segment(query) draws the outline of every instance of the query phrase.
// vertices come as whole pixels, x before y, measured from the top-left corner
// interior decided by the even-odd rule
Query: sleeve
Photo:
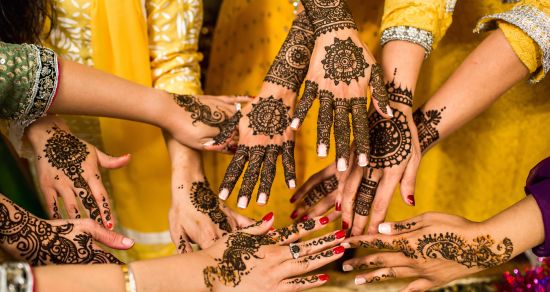
[[[438,44],[445,34],[452,21],[452,16],[456,2],[456,0],[435,0],[431,1],[421,0],[387,0],[385,3],[381,27],[381,44],[382,46],[388,42],[396,40],[402,40],[411,42],[422,46],[426,52],[426,57],[428,57],[432,49],[436,48]]]
[[[549,239],[550,231],[550,157],[537,164],[531,171],[527,179],[525,190],[526,194],[533,196],[537,203],[541,212],[543,220],[545,236],[545,241],[540,245],[533,248],[533,252],[540,257],[545,257],[550,256],[550,237]]]
[[[513,8],[506,12],[489,15],[482,18],[476,27],[475,32],[485,31],[500,28],[503,32],[515,53],[529,70],[531,74],[530,82],[535,83],[539,81],[546,75],[550,69],[550,0],[526,0],[520,2]]]
[[[146,5],[153,86],[159,89],[181,94],[201,94],[200,73],[200,63],[202,56],[198,51],[198,43],[200,31],[202,24],[202,1],[198,0],[147,0]]]

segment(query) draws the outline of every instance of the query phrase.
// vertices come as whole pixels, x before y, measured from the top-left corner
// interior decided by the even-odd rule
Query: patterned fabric
[[[406,41],[411,42],[417,44],[421,46],[425,49],[425,58],[427,58],[431,52],[433,43],[433,38],[432,34],[428,31],[422,30],[415,27],[401,26],[391,27],[384,30],[380,39],[380,45],[383,46],[388,42],[398,40]]]

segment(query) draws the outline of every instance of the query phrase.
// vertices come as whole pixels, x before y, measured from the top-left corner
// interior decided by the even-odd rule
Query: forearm
[[[391,41],[384,45],[382,52],[382,66],[385,78],[388,84],[387,88],[391,92],[397,89],[408,90],[413,94],[415,90],[417,81],[424,58],[425,52],[424,48],[419,45],[406,41],[401,41]]]
[[[56,265],[41,267],[37,267],[33,269],[35,280],[35,291],[57,291],[61,292],[66,291],[79,291],[83,292],[106,291],[121,292],[125,291],[125,286],[124,277],[120,266],[111,264],[104,264],[102,265]]]

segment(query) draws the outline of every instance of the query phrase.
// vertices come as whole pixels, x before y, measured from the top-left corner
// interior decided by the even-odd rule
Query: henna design
[[[303,122],[317,95],[318,91],[318,85],[315,81],[305,80],[305,86],[304,91],[301,98],[298,103],[294,112],[293,119],[299,119],[300,123]]]
[[[509,260],[513,251],[513,242],[508,238],[504,238],[502,242],[496,245],[496,249],[499,253],[494,252],[492,248],[495,242],[490,235],[475,237],[472,244],[466,243],[466,241],[456,234],[448,232],[444,233],[424,235],[423,238],[418,240],[418,244],[417,251],[425,258],[435,259],[439,257],[444,259],[451,260],[470,268],[474,267],[485,268],[490,268],[501,264]]]
[[[367,178],[363,177],[360,185],[357,192],[357,197],[354,209],[356,214],[363,216],[368,216],[369,214],[370,208],[375,196],[377,187],[378,186],[378,182],[371,180]]]
[[[310,59],[314,46],[313,29],[304,12],[297,15],[283,44],[270,68],[264,81],[280,85],[297,93],[307,73]]]
[[[316,38],[323,34],[333,31],[336,31],[346,29],[358,30],[345,0],[303,0],[301,1],[305,8],[307,15],[315,29],[315,36]]]
[[[369,83],[373,91],[372,96],[378,103],[380,109],[384,114],[388,114],[387,109],[389,106],[389,100],[388,93],[384,84],[384,74],[382,69],[379,64],[372,64],[371,75]]]
[[[390,82],[386,83],[385,87],[389,96],[389,100],[393,101],[394,102],[403,104],[407,106],[412,107],[413,105],[413,95],[412,91],[407,88],[402,88],[400,84],[399,88],[395,82],[395,78]]]
[[[246,115],[249,117],[249,128],[253,128],[253,135],[265,135],[271,138],[275,135],[282,135],[285,130],[289,125],[289,114],[288,114],[290,107],[285,105],[281,99],[275,99],[272,95],[267,98],[260,97],[258,103],[252,104],[252,111]]]
[[[391,279],[389,278],[394,278],[396,277],[394,273],[389,273],[391,274],[383,274],[379,276],[375,276],[370,279],[366,279],[366,283],[371,284],[369,283],[378,282],[384,280]]]
[[[309,219],[305,221],[298,224],[298,227],[300,227],[307,231],[309,231],[315,228],[316,224],[315,220],[313,219]]]
[[[321,238],[317,240],[312,241],[305,244],[305,247],[309,247],[322,245],[326,243],[331,242],[336,240],[336,235],[334,234],[332,234]]]
[[[293,279],[294,280],[287,281],[287,284],[302,284],[302,285],[310,283],[314,283],[318,281],[319,281],[319,277],[316,275],[313,276],[297,278]]]
[[[203,181],[192,182],[191,193],[191,202],[195,208],[200,212],[207,215],[213,223],[217,224],[220,229],[229,233],[232,231],[231,225],[230,225],[226,214],[221,210],[218,198],[210,188],[211,187],[205,177]],[[227,233],[223,233],[222,236],[226,234]]]
[[[395,230],[400,232],[404,230],[409,230],[416,225],[416,222],[411,222],[404,224],[400,223],[396,223],[394,224],[394,228]]]
[[[290,251],[294,258],[294,254],[298,254],[298,256],[301,250],[302,249],[298,246],[300,245],[295,244],[291,244],[289,245]]]
[[[199,121],[209,126],[214,127],[218,127],[225,122],[228,118],[227,114],[222,111],[214,111],[207,105],[201,103],[195,96],[189,95],[185,95],[173,94],[173,98],[176,103],[190,113],[193,120],[192,124],[195,125]]]
[[[413,259],[417,259],[418,257],[414,249],[409,245],[409,240],[402,238],[398,239],[392,241],[392,243],[385,242],[379,239],[375,239],[374,241],[359,241],[359,245],[364,248],[372,248],[392,250],[396,251],[400,251],[406,256]]]
[[[435,128],[441,121],[442,117],[442,113],[447,107],[443,107],[442,109],[438,110],[429,110],[424,112],[420,109],[416,110],[413,115],[413,119],[417,127],[421,150],[423,152],[427,149],[434,143],[439,140],[439,131]]]
[[[350,86],[351,80],[359,81],[359,78],[365,76],[365,71],[369,66],[363,54],[363,48],[357,46],[350,37],[346,40],[341,40],[335,37],[333,44],[325,47],[326,53],[325,57],[321,62],[325,71],[324,77],[333,80],[336,86],[342,81]]]
[[[69,223],[57,226],[51,224],[34,216],[9,200],[4,198],[0,203],[0,244],[4,245],[4,248],[17,250],[16,257],[29,261],[33,265],[56,264],[89,264],[110,263],[121,264],[121,262],[111,254],[94,247],[91,236],[85,233],[76,234],[71,240],[70,238],[72,233],[76,231],[73,224]],[[13,209],[12,213],[9,209]]]
[[[204,280],[206,287],[212,290],[213,286],[213,282],[218,281],[227,286],[236,287],[241,283],[243,277],[249,274],[252,268],[247,266],[246,260],[255,259],[263,259],[258,254],[259,249],[263,246],[277,243],[272,238],[266,235],[253,235],[241,232],[237,232],[229,235],[225,243],[227,248],[225,249],[222,257],[215,259],[217,266],[207,266],[203,271]]]
[[[333,125],[334,114],[333,109],[333,105],[334,95],[330,91],[324,90],[319,90],[319,99],[320,103],[318,115],[317,130],[317,145],[321,144],[325,145],[328,152],[330,145],[330,132]]]
[[[295,164],[294,154],[295,142],[291,140],[283,143],[282,148],[282,160],[285,177],[285,180],[288,186],[289,181],[294,180],[296,179],[296,175]],[[276,156],[275,159],[274,164],[276,161]]]
[[[338,185],[338,181],[335,175],[333,175],[318,184],[305,195],[304,200],[305,204],[309,207],[313,206],[319,202],[323,198],[337,189]]]
[[[95,174],[96,179],[99,180],[100,180],[100,175],[99,174]]]
[[[177,248],[178,251],[181,252],[184,250],[185,250],[186,241],[183,236],[184,235],[180,235],[179,242]]]
[[[105,197],[103,195],[102,200],[102,206],[104,209],[103,213],[105,217],[106,220],[109,221],[111,220],[111,213],[108,202],[107,201]]]
[[[248,159],[248,153],[249,147],[242,145],[238,145],[235,153],[225,173],[224,178],[220,186],[220,190],[225,189],[231,191],[234,187],[241,174]]]
[[[57,175],[53,178],[56,180],[59,180],[59,178],[60,180],[59,175]]]
[[[288,240],[292,235],[297,233],[299,232],[298,228],[298,224],[292,224],[292,225],[281,228],[274,231],[268,234],[271,236],[278,242],[282,242]]]
[[[239,197],[246,197],[250,201],[251,196],[258,178],[264,158],[267,146],[256,145],[256,146],[249,147],[249,161],[247,169],[244,174],[241,186],[239,193]]]
[[[81,217],[81,216],[77,208],[75,207],[74,206],[75,219],[80,219]]]
[[[336,148],[336,157],[341,158],[348,159],[350,155],[350,129],[349,114],[350,110],[349,99],[337,98],[334,101],[334,132]]]
[[[356,97],[349,100],[351,110],[353,131],[356,147],[356,152],[358,155],[362,153],[367,154],[369,153],[369,137],[368,120],[367,101],[365,97]]]
[[[263,166],[261,171],[260,184],[258,191],[259,194],[263,193],[269,196],[272,183],[273,183],[276,173],[276,166],[277,158],[279,154],[281,148],[277,145],[266,145],[265,148],[265,155],[263,161]],[[255,146],[258,147],[263,147],[261,146]],[[266,197],[267,202],[268,197]]]
[[[91,219],[95,220],[101,224],[103,223],[98,206],[94,198],[91,190],[87,182],[82,176],[83,171],[82,164],[86,159],[89,153],[86,145],[77,138],[69,133],[55,126],[46,132],[53,135],[48,139],[44,149],[45,155],[50,165],[62,171],[69,179],[73,181],[73,186],[79,190],[78,195],[85,209],[89,211]],[[105,218],[110,221],[110,212]]]
[[[57,206],[57,202],[55,200],[54,198],[54,200],[52,210],[53,210],[53,214],[52,218],[55,219],[61,219],[61,215],[60,214]]]
[[[330,257],[334,255],[334,252],[331,250],[327,250],[320,253],[314,255],[310,255],[304,258],[299,261],[301,263],[306,263],[310,261],[318,260],[325,257]]]
[[[214,145],[218,145],[222,144],[229,139],[234,132],[238,127],[239,122],[242,117],[242,113],[239,111],[234,114],[234,116],[229,119],[224,123],[220,125],[219,130],[220,128],[220,133],[213,138],[214,142],[215,141]]]
[[[389,120],[385,119],[376,112],[373,112],[369,118],[371,152],[370,153],[370,166],[374,168],[381,168],[392,167],[398,165],[405,160],[411,152],[412,144],[412,139],[411,132],[408,125],[406,116],[399,110],[393,108],[394,117]]]

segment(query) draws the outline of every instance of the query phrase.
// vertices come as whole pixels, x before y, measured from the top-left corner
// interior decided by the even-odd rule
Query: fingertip
[[[220,197],[218,198],[225,201],[228,198],[229,194],[229,190],[225,188],[223,188],[220,192],[218,197]]]
[[[237,206],[242,209],[246,209],[247,208],[249,199],[247,198],[248,197],[243,196],[239,197],[238,201]]]
[[[294,118],[291,123],[290,127],[294,130],[297,130],[300,124],[300,120],[298,118]]]
[[[381,223],[380,225],[379,223],[377,230],[378,228],[378,233],[387,235],[391,235],[391,224],[389,223]]]
[[[289,188],[291,189],[295,189],[296,187],[296,183],[295,179],[289,179],[287,183]]]
[[[124,247],[129,248],[130,248],[135,244],[134,240],[131,239],[127,237],[125,237],[122,239],[122,243]]]
[[[263,192],[258,195],[257,204],[260,205],[265,205],[267,202],[267,194]]]

